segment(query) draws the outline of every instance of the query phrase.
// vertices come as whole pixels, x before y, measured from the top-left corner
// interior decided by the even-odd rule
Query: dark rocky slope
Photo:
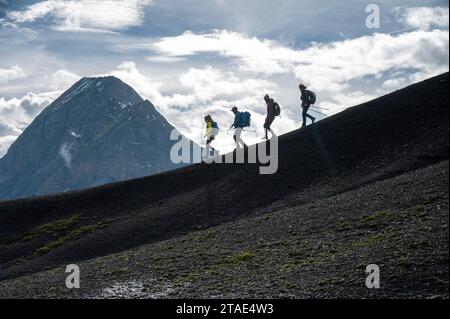
[[[369,184],[360,188],[303,204],[303,193],[289,196],[290,207],[279,201],[259,211],[261,215],[243,219],[201,231],[195,231],[183,236],[143,246],[115,254],[79,263],[82,283],[80,290],[68,290],[65,286],[65,267],[57,267],[47,271],[0,282],[0,296],[10,298],[42,297],[47,298],[273,298],[448,298],[448,161]],[[371,291],[365,287],[365,267],[370,264],[378,264],[381,274],[381,289]]]

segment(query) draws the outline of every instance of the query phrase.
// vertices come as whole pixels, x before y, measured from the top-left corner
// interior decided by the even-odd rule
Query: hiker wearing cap
[[[234,128],[235,130],[233,136],[233,138],[235,141],[237,148],[241,148],[246,147],[246,145],[242,139],[241,136],[242,132],[244,128],[250,125],[250,114],[247,112],[239,112],[237,107],[235,106],[230,110],[234,113],[235,117],[234,122],[231,126],[230,129]]]
[[[216,135],[218,135],[219,129],[219,128],[216,122],[212,119],[211,115],[207,115],[204,119],[206,123],[206,132],[205,136],[207,140],[206,141],[206,157],[209,157],[210,153],[211,146],[210,145],[215,139]],[[215,151],[213,147],[212,149],[215,154]]]
[[[271,128],[271,126],[275,118],[275,117],[280,115],[280,108],[278,104],[268,95],[267,94],[264,98],[265,101],[267,106],[267,114],[264,125],[265,133],[265,135],[263,139],[267,140],[268,138],[268,132],[269,130],[272,135],[274,135],[274,133]]]
[[[310,107],[314,104],[316,100],[316,96],[314,92],[307,90],[307,88],[304,84],[300,84],[299,88],[301,92],[301,99],[302,103],[301,107],[303,108],[302,116],[303,118],[303,122],[302,127],[305,127],[307,122],[307,118],[309,118],[312,122],[313,123],[315,122],[316,118],[308,114],[308,111]]]

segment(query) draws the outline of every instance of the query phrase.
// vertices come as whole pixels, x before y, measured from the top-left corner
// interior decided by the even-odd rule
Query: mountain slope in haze
[[[51,196],[0,203],[0,296],[9,298],[44,297],[212,297],[354,298],[385,297],[448,297],[448,237],[449,77],[447,73],[350,109],[305,128],[279,137],[279,169],[275,175],[260,175],[258,165],[201,164],[149,177]],[[66,290],[64,267],[71,263],[80,264],[83,284],[80,290]],[[381,268],[382,290],[367,290],[365,267],[373,262]]]
[[[170,149],[173,144],[169,137],[173,128],[149,101],[145,101],[129,86],[117,78],[111,76],[96,78],[84,78],[75,84],[44,110],[29,126],[10,148],[8,152],[0,161],[0,200],[54,193],[85,188],[117,181],[155,174],[180,167],[172,163],[169,157]]]

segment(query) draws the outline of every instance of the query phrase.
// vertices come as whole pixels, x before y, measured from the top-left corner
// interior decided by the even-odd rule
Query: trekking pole
[[[203,123],[204,122],[200,121],[201,122],[200,126],[201,130],[200,129],[201,135],[201,144],[202,146],[204,141],[203,128]]]
[[[324,116],[329,116],[325,114],[315,110],[310,110],[313,112],[320,114]]]
[[[322,109],[320,110],[325,110],[330,111],[328,110],[330,109],[316,106],[311,106],[311,108]]]
[[[255,133],[256,138],[257,136],[257,130],[255,129],[244,129],[243,132],[248,132]]]

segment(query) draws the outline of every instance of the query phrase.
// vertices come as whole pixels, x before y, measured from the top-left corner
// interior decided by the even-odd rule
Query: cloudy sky
[[[262,97],[268,92],[282,105],[282,117],[276,120],[273,127],[280,135],[299,127],[300,116],[298,84],[302,81],[318,94],[318,106],[329,109],[325,114],[330,115],[347,108],[449,70],[449,20],[448,1],[388,0],[384,1],[334,0],[82,0],[13,1],[0,0],[0,157],[36,116],[44,108],[81,77],[112,74],[131,85],[144,97],[152,101],[167,119],[189,137],[198,142],[202,141],[202,118],[207,112],[217,119],[223,130],[215,145],[224,152],[231,149],[234,141],[225,131],[232,121],[231,106],[235,105],[252,113],[253,127],[258,133],[246,132],[243,138],[251,143],[261,139],[265,107]],[[380,10],[379,28],[369,28],[365,21],[373,11],[365,12],[374,3]]]

